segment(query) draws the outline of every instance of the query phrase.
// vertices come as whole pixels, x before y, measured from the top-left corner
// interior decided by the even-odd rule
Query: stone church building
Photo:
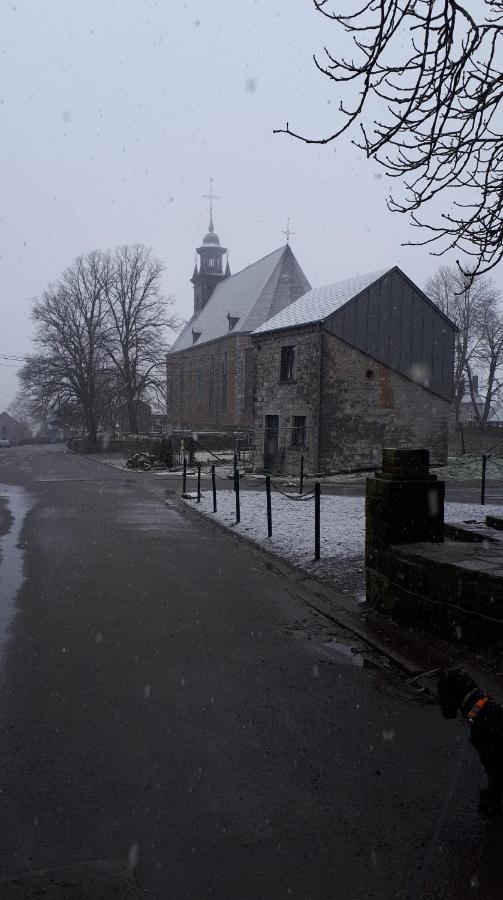
[[[211,212],[209,229],[197,251],[200,263],[195,265],[191,281],[194,289],[194,313],[167,354],[167,407],[169,430],[212,431],[240,430],[252,427],[255,377],[255,352],[252,346],[251,333],[266,321],[279,313],[309,290],[310,286],[288,243],[239,272],[231,276],[228,259],[224,268],[223,261],[226,251],[214,229]]]
[[[254,424],[255,468],[298,473],[301,454],[309,472],[327,472],[379,466],[382,447],[428,447],[433,464],[447,462],[448,416],[453,395],[454,325],[398,267],[311,290],[255,329],[251,339],[256,355],[256,388]]]

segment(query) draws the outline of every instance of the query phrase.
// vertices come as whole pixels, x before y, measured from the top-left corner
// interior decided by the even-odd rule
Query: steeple
[[[214,229],[213,218],[213,200],[217,199],[213,193],[213,179],[210,179],[210,193],[206,196],[210,203],[210,215],[208,231],[203,238],[202,244],[198,247],[196,252],[199,256],[199,270],[197,266],[197,260],[191,280],[194,286],[194,315],[198,314],[205,306],[218,283],[230,274],[228,262],[225,275],[222,266],[222,256],[227,253],[227,248],[221,247],[219,238]]]

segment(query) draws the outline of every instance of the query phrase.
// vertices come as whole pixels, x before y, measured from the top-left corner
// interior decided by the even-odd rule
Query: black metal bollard
[[[201,499],[201,463],[198,463],[197,468],[197,502],[199,503]]]
[[[268,537],[272,537],[272,519],[271,496],[271,486],[270,477],[268,474],[266,477],[266,489],[267,511],[267,517]]]
[[[237,455],[235,450],[234,453],[233,464],[234,484],[234,490],[236,490],[236,482],[238,470]]]
[[[186,492],[187,469],[187,463],[185,455],[184,454],[183,461],[183,476],[182,489],[182,493],[185,494]]]
[[[235,473],[234,486],[235,492],[236,514],[236,524],[240,524],[240,494],[239,473],[236,467]]]
[[[483,453],[482,460],[482,469],[481,492],[481,505],[485,505],[485,491],[486,475],[487,455]]]
[[[213,499],[213,512],[217,513],[217,503],[216,484],[216,480],[215,467],[216,466],[212,465],[211,470],[212,485]]]
[[[305,456],[301,455],[300,464],[300,476],[299,493],[301,494],[303,493],[304,475],[304,457]]]
[[[315,560],[320,560],[320,496],[321,492],[320,487],[320,483],[316,481],[315,486]]]

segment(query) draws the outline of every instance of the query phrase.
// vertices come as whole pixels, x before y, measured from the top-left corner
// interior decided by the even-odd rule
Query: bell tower
[[[227,253],[227,249],[220,245],[219,237],[215,232],[213,222],[213,200],[217,199],[213,193],[213,179],[210,178],[210,194],[205,196],[210,202],[210,218],[208,231],[204,237],[201,245],[196,249],[199,256],[199,268],[197,258],[191,280],[194,287],[194,315],[198,315],[207,303],[217,284],[231,274],[228,261],[224,272],[221,258]]]

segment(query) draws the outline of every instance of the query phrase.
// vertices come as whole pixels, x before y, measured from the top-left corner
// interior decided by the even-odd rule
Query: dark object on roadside
[[[156,462],[168,468],[172,467],[174,463],[174,453],[171,439],[165,436],[163,436],[154,441],[151,445],[150,450],[150,454],[154,457]]]
[[[147,471],[151,469],[156,461],[156,457],[148,453],[135,453],[127,460],[125,466],[129,469],[137,469]]]
[[[478,753],[487,773],[488,787],[480,791],[480,810],[487,814],[494,814],[500,811],[503,794],[503,708],[489,697],[463,669],[451,668],[442,672],[438,684],[438,698],[442,713],[445,718],[456,718],[458,710],[470,726],[470,740]]]

